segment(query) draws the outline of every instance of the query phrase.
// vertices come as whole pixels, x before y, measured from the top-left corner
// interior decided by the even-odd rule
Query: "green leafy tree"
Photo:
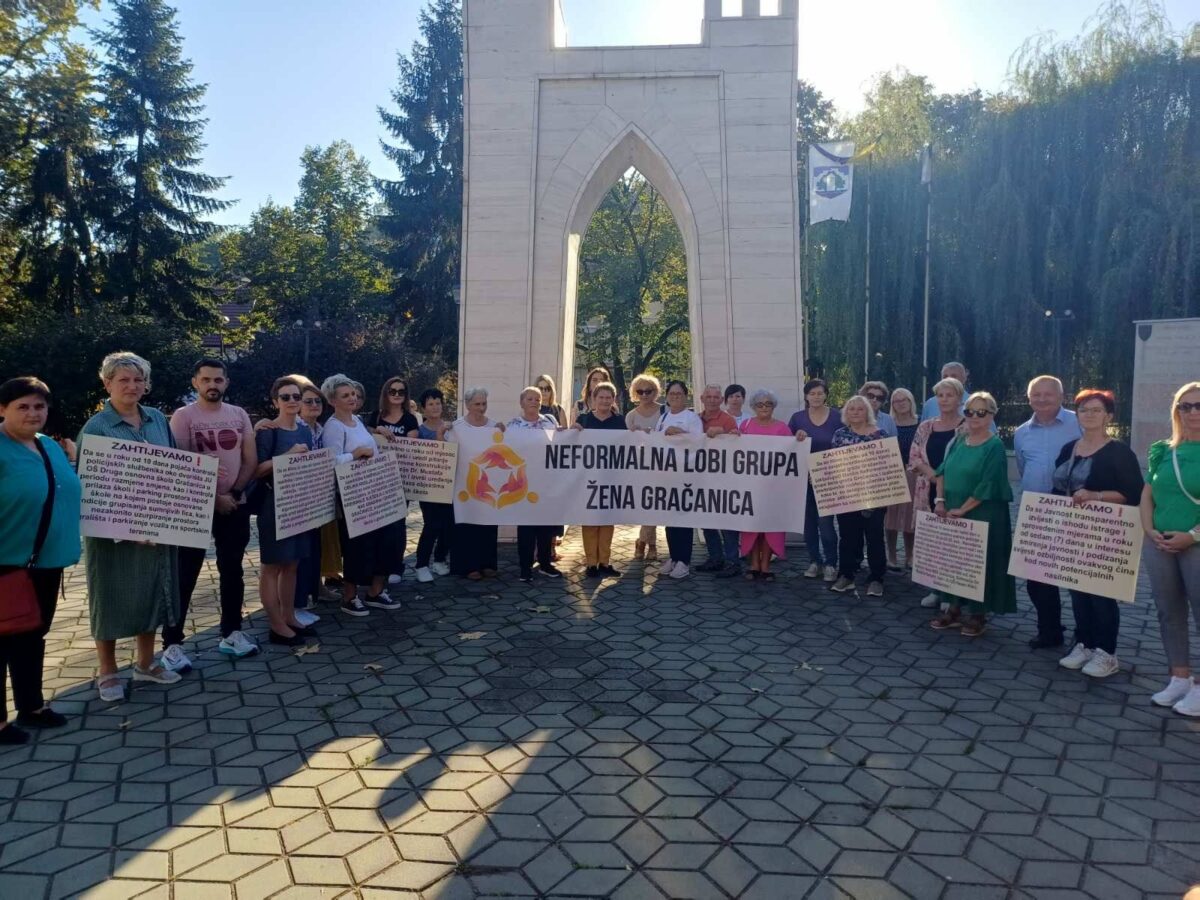
[[[605,195],[591,221],[580,252],[577,319],[581,323],[577,343],[577,358],[588,367],[602,364],[609,367],[619,392],[624,395],[630,380],[640,372],[649,371],[666,378],[689,378],[691,369],[686,257],[680,232],[666,201],[641,174],[631,169]]]
[[[218,229],[207,217],[229,205],[211,196],[226,180],[198,171],[206,119],[202,117],[205,86],[192,81],[192,64],[184,58],[173,9],[161,0],[114,0],[112,24],[95,35],[105,53],[102,84],[105,133],[110,143],[119,190],[107,237],[114,249],[106,295],[129,312],[144,311],[175,322],[212,325],[211,293],[205,283],[205,273],[186,250]]]
[[[408,56],[398,56],[398,83],[391,95],[398,111],[379,108],[380,119],[396,143],[383,143],[383,151],[398,171],[398,178],[377,182],[385,204],[379,227],[387,242],[386,258],[395,276],[392,296],[398,320],[412,323],[412,339],[453,356],[457,352],[458,312],[452,293],[459,283],[463,153],[462,38],[461,10],[459,0],[431,0],[420,16],[421,39],[415,42]]]

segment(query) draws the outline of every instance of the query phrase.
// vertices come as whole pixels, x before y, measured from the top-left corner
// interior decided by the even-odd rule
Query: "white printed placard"
[[[405,496],[409,502],[418,501],[437,503],[452,503],[458,455],[458,444],[451,442],[405,438],[383,444],[383,448],[395,457],[399,464]]]
[[[810,477],[819,513],[825,516],[908,503],[911,497],[897,438],[889,437],[811,454]]]
[[[407,508],[398,462],[394,454],[378,452],[368,458],[353,460],[337,465],[335,470],[349,537],[354,538],[400,520],[406,516]]]
[[[336,509],[336,484],[334,468],[334,450],[325,449],[273,457],[273,486],[276,539],[282,539],[309,531],[335,519]]]
[[[1008,568],[1013,576],[1128,602],[1134,602],[1143,538],[1143,531],[1137,506],[1096,501],[1075,507],[1070,497],[1032,492],[1023,492]]]
[[[158,445],[85,434],[79,449],[79,474],[82,485],[81,532],[83,536],[207,549],[210,542],[219,462],[216,457]]]
[[[986,581],[987,544],[989,526],[987,522],[958,518],[940,518],[933,513],[918,511],[916,515],[916,526],[912,580],[933,589],[978,602],[984,601]]]

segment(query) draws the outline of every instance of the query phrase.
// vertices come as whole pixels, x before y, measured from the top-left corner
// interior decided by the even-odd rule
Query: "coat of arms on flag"
[[[850,141],[839,141],[813,144],[809,145],[808,158],[809,183],[808,188],[810,224],[830,219],[845,221],[849,218],[852,197],[855,143]]]

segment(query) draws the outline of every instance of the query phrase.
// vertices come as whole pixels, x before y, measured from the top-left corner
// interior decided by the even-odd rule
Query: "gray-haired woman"
[[[498,568],[498,528],[493,525],[481,525],[455,522],[451,557],[451,565],[453,574],[473,580],[496,576]],[[463,398],[466,414],[455,421],[446,435],[446,440],[457,442],[460,436],[475,431],[505,431],[504,423],[487,418],[488,391],[481,387],[469,387],[464,393]]]
[[[112,702],[124,699],[124,684],[117,676],[116,639],[136,637],[136,658],[132,680],[168,684],[178,682],[181,676],[153,660],[155,636],[164,624],[178,625],[179,609],[177,550],[172,546],[85,536],[83,540],[91,628],[99,659],[97,686],[102,700]],[[109,398],[102,410],[87,420],[79,435],[80,448],[86,435],[171,447],[176,446],[167,419],[159,411],[139,403],[151,387],[151,366],[144,358],[125,350],[105,356],[99,374]]]

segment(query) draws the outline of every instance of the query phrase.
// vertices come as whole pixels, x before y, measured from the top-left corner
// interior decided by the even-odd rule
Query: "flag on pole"
[[[842,221],[848,221],[851,207],[855,150],[855,144],[852,140],[810,144],[808,153],[809,203],[809,223],[813,224],[830,219]]]

